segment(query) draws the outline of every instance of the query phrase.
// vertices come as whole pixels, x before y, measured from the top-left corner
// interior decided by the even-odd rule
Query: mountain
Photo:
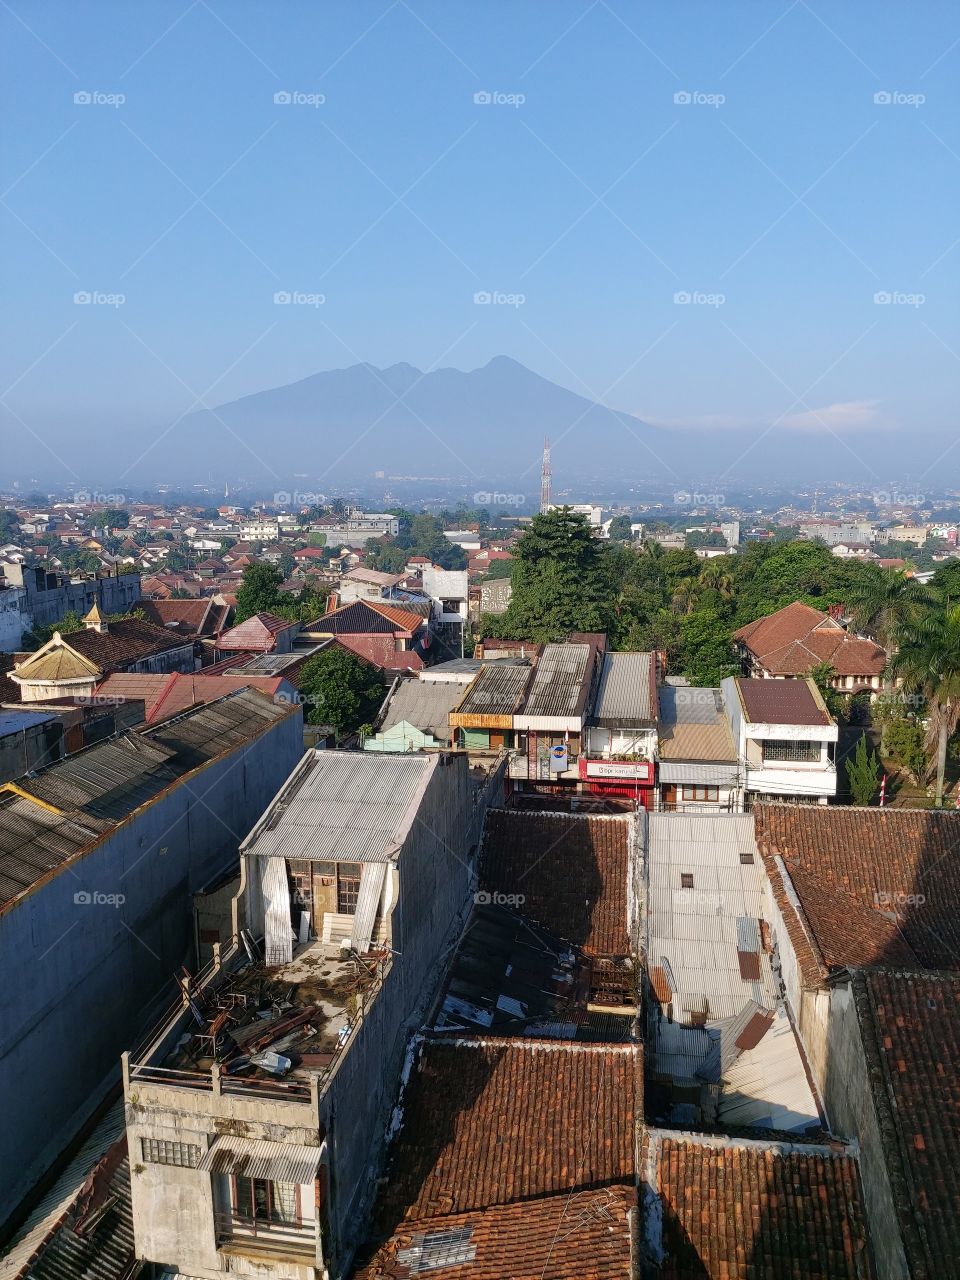
[[[643,445],[650,443],[655,451],[661,433],[628,414],[612,410],[543,378],[509,357],[499,356],[472,372],[446,368],[424,373],[405,363],[380,370],[369,363],[328,371],[189,415],[168,435],[163,447],[198,471],[223,471],[224,449],[232,455],[232,469],[269,476],[266,464],[281,474],[328,475],[332,481],[369,477],[373,471],[483,479],[529,473],[527,484],[538,486],[539,457],[545,435],[554,443],[554,462],[568,472],[587,461],[590,474],[623,475],[624,469],[669,480],[670,474]],[[143,465],[154,473],[159,460],[155,451]]]

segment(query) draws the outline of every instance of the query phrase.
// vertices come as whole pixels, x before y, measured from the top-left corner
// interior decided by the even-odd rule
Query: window
[[[301,1225],[300,1201],[300,1188],[296,1184],[276,1182],[267,1179],[233,1176],[231,1186],[234,1212],[239,1218],[261,1223],[271,1223],[279,1225]]]
[[[762,757],[764,761],[779,762],[795,762],[814,763],[819,761],[821,757],[821,747],[819,742],[769,739],[762,742]]]
[[[200,1146],[187,1143],[146,1138],[141,1138],[141,1158],[146,1162],[179,1167],[197,1168],[201,1157]]]
[[[397,1261],[412,1275],[450,1267],[460,1266],[473,1261],[476,1256],[476,1245],[471,1243],[472,1225],[446,1230],[435,1230],[414,1235],[411,1246],[398,1252]]]
[[[681,798],[685,801],[717,802],[719,797],[719,788],[715,786],[683,785],[681,789]]]
[[[739,858],[741,865],[754,865],[754,855],[750,852],[740,852]]]
[[[694,877],[692,873],[681,873],[681,888],[686,889],[693,889],[694,885]]]
[[[348,863],[338,864],[337,907],[338,912],[342,914],[355,914],[357,905],[360,883],[361,869],[360,864]]]

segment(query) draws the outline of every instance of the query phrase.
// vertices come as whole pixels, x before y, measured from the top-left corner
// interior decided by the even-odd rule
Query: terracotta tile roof
[[[858,1166],[854,1157],[819,1147],[806,1151],[796,1146],[709,1138],[651,1130],[645,1139],[647,1176],[662,1205],[662,1239],[646,1243],[663,1247],[662,1266],[650,1273],[666,1280],[820,1280],[871,1280],[873,1272]]]
[[[960,1082],[956,1066],[960,1060],[960,975],[915,973],[872,970],[854,975],[853,990],[886,1165],[911,1277],[919,1279],[955,1274],[960,1216]]]
[[[276,635],[296,624],[266,612],[261,612],[223,633],[217,639],[217,649],[235,651],[258,651],[274,648]]]
[[[215,604],[210,597],[194,600],[140,601],[137,606],[144,614],[147,620],[155,624],[183,634],[198,636],[215,636],[222,630],[229,611],[227,607]]]
[[[98,685],[95,691],[97,696],[143,699],[145,704],[145,723],[150,724],[177,715],[191,707],[216,701],[243,686],[254,687],[274,699],[283,688],[284,680],[278,677],[255,677],[212,675],[205,672],[194,674],[175,674],[159,675],[132,673],[119,673],[112,675]]]
[[[758,804],[755,811],[756,837],[807,985],[819,985],[829,966],[909,964],[927,968],[960,967],[960,813],[807,805]],[[778,857],[792,884],[794,900],[779,868]]]
[[[406,1223],[372,1256],[362,1260],[353,1280],[411,1280],[419,1275],[462,1278],[466,1280],[631,1280],[631,1230],[628,1216],[637,1199],[632,1187],[618,1185],[572,1195],[559,1195],[466,1213]],[[423,1271],[423,1261],[445,1245],[450,1264],[432,1265]]]
[[[190,642],[182,636],[138,618],[127,618],[110,622],[107,631],[101,632],[92,628],[80,630],[63,637],[59,645],[51,642],[22,664],[17,674],[25,679],[65,679],[81,677],[87,671],[107,673],[125,668],[149,656],[185,646]]]
[[[305,624],[303,631],[309,633],[357,635],[373,633],[416,632],[425,621],[419,614],[398,607],[366,601],[355,601],[335,609],[309,624]]]
[[[631,952],[627,923],[628,825],[626,818],[590,817],[491,809],[487,815],[481,859],[480,883],[483,890],[521,896],[520,913],[592,955],[625,956]]]
[[[637,1045],[595,1045],[512,1039],[436,1040],[423,1042],[420,1061],[403,1098],[403,1124],[390,1158],[389,1179],[374,1217],[382,1239],[400,1222],[430,1219],[631,1180],[635,1170],[635,1126],[642,1118],[642,1051]]]
[[[794,602],[781,610],[750,623],[732,634],[766,670],[777,675],[805,675],[820,662],[829,661],[838,675],[870,677],[882,674],[887,659],[884,650],[871,640],[851,635],[830,616],[799,602]]]

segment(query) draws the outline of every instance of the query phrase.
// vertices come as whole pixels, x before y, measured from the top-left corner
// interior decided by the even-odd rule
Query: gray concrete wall
[[[832,989],[828,1047],[825,1062],[824,1098],[834,1131],[842,1136],[857,1139],[860,1144],[860,1168],[867,1214],[879,1280],[907,1280],[909,1273],[882,1148],[880,1131],[872,1096],[852,989],[849,984]]]
[[[111,614],[130,612],[141,598],[141,581],[139,573],[122,573],[118,576],[83,580],[75,582],[65,581],[51,588],[43,586],[43,574],[38,584],[37,576],[32,569],[23,569],[23,584],[26,589],[24,611],[32,615],[34,627],[56,623],[70,611],[83,616],[96,602],[104,613]]]
[[[476,881],[477,854],[487,807],[502,802],[504,762],[484,790],[472,785],[466,756],[440,757],[399,860],[399,895],[391,918],[393,963],[382,989],[319,1103],[328,1130],[332,1186],[330,1213],[331,1244],[338,1271],[362,1238],[385,1152],[385,1135],[399,1091],[401,1070],[410,1038],[421,1027],[473,903]]]
[[[52,717],[44,723],[0,735],[0,784],[19,778],[31,770],[44,767],[57,761],[64,755],[64,733],[62,721]],[[4,722],[0,716],[0,730]]]
[[[82,1125],[103,1082],[116,1075],[120,1054],[156,1015],[177,994],[172,979],[182,963],[193,964],[193,894],[237,862],[239,842],[262,813],[302,752],[302,717],[296,710],[243,748],[182,779],[152,803],[135,812],[73,866],[65,869],[0,915],[0,1096],[4,1099],[3,1157],[0,1161],[0,1222],[6,1217]]]

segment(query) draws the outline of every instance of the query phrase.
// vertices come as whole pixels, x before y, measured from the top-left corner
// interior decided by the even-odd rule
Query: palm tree
[[[858,583],[847,602],[854,626],[871,637],[886,651],[889,658],[893,651],[895,634],[900,626],[919,616],[919,612],[930,600],[930,595],[912,578],[901,572],[892,572],[867,564],[862,578]],[[892,668],[889,662],[884,677],[884,713],[881,725],[881,753],[886,754],[891,700],[894,686]]]
[[[911,578],[900,572],[892,572],[867,564],[863,577],[847,601],[855,627],[873,638],[885,649],[890,649],[894,630],[906,616],[929,600],[929,595]]]
[[[927,778],[936,770],[936,806],[942,806],[948,741],[960,723],[960,604],[949,607],[932,603],[921,614],[911,610],[891,635],[896,649],[889,663],[890,674],[900,677],[906,690],[922,694],[927,704],[926,748],[928,757]]]
[[[698,578],[698,582],[701,587],[714,590],[724,599],[731,599],[734,593],[734,580],[728,569],[720,561],[718,557],[705,561]]]

